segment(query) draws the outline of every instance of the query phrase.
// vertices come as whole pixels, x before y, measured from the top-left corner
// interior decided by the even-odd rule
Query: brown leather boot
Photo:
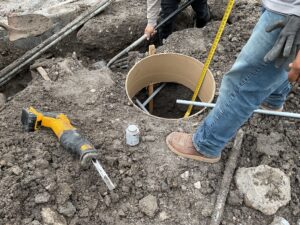
[[[221,157],[211,158],[205,156],[199,153],[195,148],[192,142],[192,135],[190,134],[178,132],[173,132],[167,136],[166,141],[168,148],[176,154],[186,158],[188,158],[204,162],[211,163],[215,163],[219,161]]]

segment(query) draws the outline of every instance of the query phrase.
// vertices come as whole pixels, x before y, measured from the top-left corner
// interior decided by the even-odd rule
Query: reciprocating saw
[[[116,188],[106,173],[97,159],[97,151],[91,143],[86,139],[79,134],[76,128],[72,126],[70,121],[67,116],[63,114],[49,113],[43,113],[36,110],[32,107],[29,108],[22,110],[21,122],[22,122],[24,130],[28,132],[32,132],[42,127],[46,127],[52,129],[52,130],[58,138],[62,146],[69,151],[79,156],[81,165],[85,166],[89,163],[93,163],[93,164],[106,184],[110,190]]]

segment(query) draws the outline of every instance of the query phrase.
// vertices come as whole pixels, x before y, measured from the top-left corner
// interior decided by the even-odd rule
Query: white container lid
[[[128,129],[129,132],[137,132],[138,131],[138,127],[135,125],[129,125],[127,129]]]

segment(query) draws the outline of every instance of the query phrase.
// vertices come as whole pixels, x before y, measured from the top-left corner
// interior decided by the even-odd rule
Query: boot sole
[[[176,154],[185,158],[187,158],[203,162],[210,163],[214,163],[218,162],[221,158],[222,157],[214,158],[208,158],[203,156],[197,155],[193,155],[185,154],[181,152],[176,150],[170,143],[170,135],[168,135],[166,139],[166,143],[169,149]]]

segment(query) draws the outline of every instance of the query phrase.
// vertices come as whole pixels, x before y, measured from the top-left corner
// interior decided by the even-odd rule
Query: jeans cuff
[[[275,105],[265,102],[264,101],[261,105],[261,108],[265,108],[271,110],[278,110],[283,108],[284,103],[280,105]]]
[[[201,148],[196,144],[196,133],[194,133],[192,137],[192,142],[194,146],[197,151],[197,152],[206,157],[211,158],[216,158],[220,156],[216,156],[212,155],[206,153],[199,149]]]

